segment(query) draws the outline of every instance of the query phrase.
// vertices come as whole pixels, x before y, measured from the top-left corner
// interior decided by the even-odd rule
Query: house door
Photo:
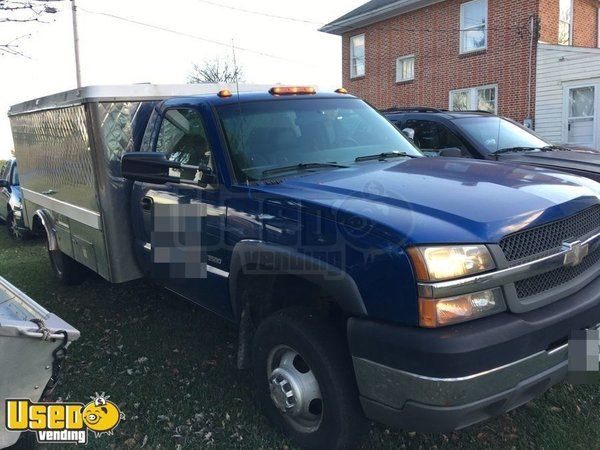
[[[566,97],[566,131],[567,143],[596,148],[596,105],[595,86],[584,86],[567,88]]]

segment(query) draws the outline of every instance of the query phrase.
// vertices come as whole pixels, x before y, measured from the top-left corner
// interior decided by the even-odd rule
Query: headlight
[[[485,245],[468,245],[466,246],[435,246],[413,247],[408,249],[408,253],[414,266],[418,281],[427,282],[444,281],[468,276],[495,269],[494,262],[489,251]]]
[[[479,318],[507,310],[500,288],[454,297],[442,299],[419,299],[419,317],[420,325],[424,327],[438,327]]]

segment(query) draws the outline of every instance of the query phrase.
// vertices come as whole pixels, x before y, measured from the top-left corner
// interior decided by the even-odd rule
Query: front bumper
[[[361,396],[361,403],[366,416],[375,421],[404,429],[423,432],[445,432],[463,428],[509,411],[531,400],[565,378],[568,366],[566,344],[551,352],[541,352],[528,358],[494,370],[460,378],[438,378],[426,377],[390,368],[359,358],[353,359]]]
[[[453,326],[437,329],[423,329],[412,327],[401,327],[354,318],[348,321],[348,337],[363,409],[367,417],[379,422],[409,430],[428,432],[444,432],[462,428],[511,410],[531,400],[565,378],[568,367],[568,340],[573,330],[592,328],[600,322],[600,277],[575,294],[562,300],[537,310],[522,314],[505,313]]]

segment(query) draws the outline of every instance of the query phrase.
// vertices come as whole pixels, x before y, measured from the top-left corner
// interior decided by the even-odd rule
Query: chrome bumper
[[[512,389],[525,380],[553,368],[563,368],[566,374],[568,363],[568,343],[551,351],[543,351],[512,363],[483,372],[458,378],[439,378],[424,376],[395,369],[361,358],[352,358],[361,396],[397,409],[403,408],[408,401],[429,405],[446,407],[472,403]]]

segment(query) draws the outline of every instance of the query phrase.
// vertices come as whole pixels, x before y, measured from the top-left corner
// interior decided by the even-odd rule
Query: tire
[[[368,423],[362,411],[346,340],[343,330],[339,330],[317,312],[306,308],[291,308],[274,313],[260,323],[253,337],[252,361],[257,400],[265,415],[301,448],[312,449],[344,449],[356,447],[368,431]],[[313,378],[319,388],[314,390]]]
[[[27,233],[21,228],[19,228],[19,224],[12,211],[9,211],[7,215],[6,222],[7,229],[10,237],[17,241],[25,240],[27,237]]]
[[[64,285],[77,285],[83,283],[87,276],[88,272],[87,268],[59,250],[50,250],[48,247],[48,253],[52,270],[56,278]]]

